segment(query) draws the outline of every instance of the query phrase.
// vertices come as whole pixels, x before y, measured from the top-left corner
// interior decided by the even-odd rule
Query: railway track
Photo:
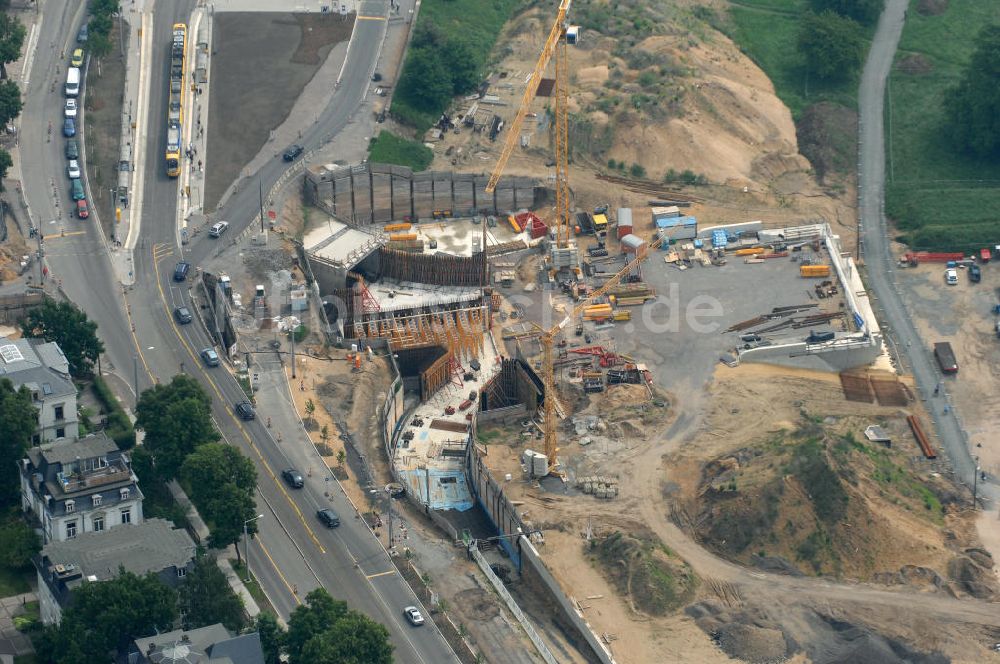
[[[645,194],[654,196],[672,201],[692,203],[698,203],[703,202],[703,198],[690,195],[667,189],[658,183],[646,180],[637,180],[616,176],[612,176],[598,173],[596,177],[600,180],[622,186],[628,190],[637,193]]]

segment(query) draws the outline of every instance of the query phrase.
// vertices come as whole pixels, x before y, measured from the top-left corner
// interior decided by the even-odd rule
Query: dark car
[[[283,154],[283,160],[287,162],[292,162],[304,152],[304,148],[300,145],[296,144],[289,147]]]
[[[190,269],[190,264],[184,261],[180,261],[175,266],[175,270],[173,276],[174,281],[181,282],[185,281]]]
[[[834,339],[835,333],[831,331],[816,331],[814,329],[806,340],[809,343],[816,343],[829,341]]]
[[[413,606],[409,606],[403,609],[404,615],[413,626],[419,626],[423,625],[425,621],[419,609]]]
[[[282,471],[282,477],[289,486],[293,488],[302,488],[304,485],[304,480],[301,474],[295,470],[290,468]]]
[[[77,42],[82,43],[86,43],[88,40],[88,24],[84,23],[79,30],[77,36]]]
[[[79,159],[79,145],[77,140],[73,139],[66,141],[65,148],[65,154],[66,158],[72,160]]]
[[[205,348],[200,351],[200,356],[205,364],[206,366],[213,367],[219,366],[220,360],[216,351],[212,348]],[[246,419],[253,419],[251,418],[243,418]]]
[[[254,420],[256,415],[253,405],[249,401],[246,400],[234,403],[234,410],[239,417],[244,420]]]
[[[64,122],[63,131],[65,137],[72,137],[76,135],[76,123],[74,118],[65,118]]]
[[[981,280],[981,268],[977,265],[969,265],[968,272],[968,276],[970,281],[974,283],[979,283]]]
[[[317,511],[317,517],[326,527],[333,528],[340,525],[340,516],[330,508],[324,508]]]
[[[187,307],[182,306],[174,309],[173,314],[176,321],[180,324],[188,324],[193,321],[193,317],[190,311]]]

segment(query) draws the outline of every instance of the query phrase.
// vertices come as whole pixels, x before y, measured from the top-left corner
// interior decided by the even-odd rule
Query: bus
[[[178,177],[180,173],[181,155],[181,148],[183,141],[183,113],[186,63],[185,61],[187,26],[181,23],[173,25],[170,49],[170,73],[168,87],[167,143],[165,156],[167,176],[172,177]]]

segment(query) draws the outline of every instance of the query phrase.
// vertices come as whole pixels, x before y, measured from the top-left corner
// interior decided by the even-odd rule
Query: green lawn
[[[433,158],[432,150],[419,141],[405,139],[391,132],[384,130],[369,144],[369,160],[374,163],[393,164],[409,167],[414,171],[422,171],[428,168]]]
[[[807,0],[732,0],[730,12],[729,36],[768,76],[774,84],[777,95],[790,109],[794,117],[798,118],[804,108],[819,101],[833,101],[852,109],[856,107],[857,79],[835,84],[823,84],[808,76],[797,48],[799,17],[808,7]],[[869,36],[873,30],[865,28]]]
[[[887,212],[896,222],[904,237],[914,248],[960,251],[971,251],[997,242],[1000,232],[1000,163],[988,163],[955,152],[941,132],[946,120],[941,103],[950,88],[956,84],[974,49],[974,37],[979,26],[1000,20],[1000,4],[978,0],[951,0],[948,11],[939,16],[923,16],[914,10],[909,12],[896,61],[919,56],[925,60],[922,73],[907,73],[896,67],[892,71],[887,99]]]
[[[22,569],[12,569],[5,566],[0,566],[0,597],[7,597],[25,593],[31,590],[30,583],[35,577],[35,572],[33,567]]]

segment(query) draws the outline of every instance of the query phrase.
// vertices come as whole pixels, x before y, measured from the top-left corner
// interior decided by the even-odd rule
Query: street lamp
[[[248,547],[249,543],[248,536],[248,524],[264,516],[262,513],[252,518],[245,520],[243,525],[244,535],[244,541],[247,577],[244,582],[248,583],[251,581],[250,574],[250,568],[249,551]]]

